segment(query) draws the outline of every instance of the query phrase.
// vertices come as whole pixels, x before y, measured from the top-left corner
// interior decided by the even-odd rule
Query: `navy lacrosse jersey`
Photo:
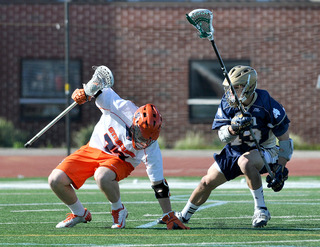
[[[276,144],[276,137],[280,136],[287,132],[290,122],[282,105],[272,98],[266,90],[257,89],[253,100],[251,104],[244,109],[250,113],[251,113],[253,120],[253,125],[252,130],[258,142],[262,148],[273,148]],[[240,135],[233,141],[224,147],[220,154],[214,154],[214,158],[220,166],[233,166],[241,154],[256,148],[255,143],[249,131],[246,131]],[[231,120],[240,109],[230,107],[224,95],[222,99],[215,117],[212,127],[213,130],[217,130],[224,125],[231,125]],[[225,174],[225,175],[228,180],[232,178]]]

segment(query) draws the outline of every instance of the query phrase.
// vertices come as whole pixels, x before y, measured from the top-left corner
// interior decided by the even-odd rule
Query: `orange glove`
[[[175,215],[173,211],[172,211],[168,213],[162,218],[162,221],[166,223],[167,224],[167,228],[168,230],[179,229],[183,229],[187,230],[191,228],[185,226]]]
[[[86,103],[84,102],[90,101],[92,97],[87,97],[87,95],[85,93],[84,89],[76,89],[73,93],[71,97],[76,103],[80,105]]]

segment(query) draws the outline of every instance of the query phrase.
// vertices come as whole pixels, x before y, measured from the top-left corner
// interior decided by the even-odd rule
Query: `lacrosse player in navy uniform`
[[[245,112],[241,114],[239,107],[230,87],[226,79],[223,83],[225,90],[211,129],[218,130],[219,139],[226,144],[220,154],[214,154],[215,162],[208,170],[206,175],[202,178],[198,186],[193,192],[184,208],[181,212],[175,213],[182,222],[187,223],[191,217],[202,204],[209,198],[211,191],[228,181],[232,180],[241,175],[245,176],[247,184],[252,194],[254,201],[254,213],[252,221],[252,227],[261,227],[266,226],[271,217],[264,200],[263,189],[261,175],[267,172],[263,159],[255,144],[250,133],[250,127],[262,150],[265,160],[269,165],[274,175],[274,178],[267,176],[268,187],[272,188],[276,192],[281,190],[284,186],[284,182],[288,177],[288,170],[285,166],[292,156],[293,150],[293,142],[289,135],[289,124],[290,122],[282,105],[272,98],[266,90],[256,89],[257,83],[257,74],[255,70],[248,66],[235,66],[228,74],[231,82],[238,97],[239,101],[243,105]],[[278,138],[278,146],[276,144]]]

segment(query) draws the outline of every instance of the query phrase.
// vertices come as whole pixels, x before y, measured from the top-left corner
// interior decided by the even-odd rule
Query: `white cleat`
[[[69,228],[74,226],[79,223],[86,223],[91,221],[92,219],[91,213],[85,208],[85,212],[83,216],[80,216],[72,214],[73,213],[68,214],[67,218],[63,221],[59,222],[56,226],[56,228]]]
[[[175,212],[175,216],[183,223],[188,223],[189,221],[189,219],[186,219],[183,217],[181,212]]]
[[[112,210],[113,223],[111,227],[111,228],[116,229],[126,228],[125,227],[126,219],[128,216],[128,212],[126,208],[122,205],[122,208],[121,208],[117,210]]]
[[[256,209],[253,216],[252,221],[252,226],[258,228],[266,226],[268,221],[271,219],[270,213],[267,209],[263,209],[259,208],[261,209]]]

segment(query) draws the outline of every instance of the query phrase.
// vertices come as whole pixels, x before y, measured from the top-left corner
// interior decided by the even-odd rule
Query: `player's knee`
[[[238,165],[242,172],[244,173],[249,170],[251,165],[252,165],[252,163],[247,154],[246,156],[245,154],[241,156],[240,156],[238,160]]]
[[[256,174],[260,171],[259,170],[253,162],[249,161],[247,162],[243,162],[238,164],[243,174],[250,176],[252,174]]]
[[[206,176],[202,177],[202,178],[200,182],[200,185],[204,190],[211,189],[211,190],[214,189],[213,181],[212,178],[211,180],[209,176]]]
[[[66,174],[63,171],[55,169],[55,170],[52,171],[48,178],[48,181],[49,185],[52,189],[55,188],[60,187],[58,186],[70,184],[71,181],[70,180]]]
[[[48,178],[48,183],[51,188],[53,187],[54,183],[54,177],[52,175],[52,173],[51,173]]]
[[[116,174],[111,170],[107,168],[103,167],[102,168],[98,168],[94,174],[94,178],[97,184],[105,184],[114,181],[116,178]]]
[[[259,152],[255,150],[252,151],[248,153],[246,153],[239,157],[238,161],[238,165],[242,172],[245,174],[253,172],[258,172],[263,168],[264,164]]]

